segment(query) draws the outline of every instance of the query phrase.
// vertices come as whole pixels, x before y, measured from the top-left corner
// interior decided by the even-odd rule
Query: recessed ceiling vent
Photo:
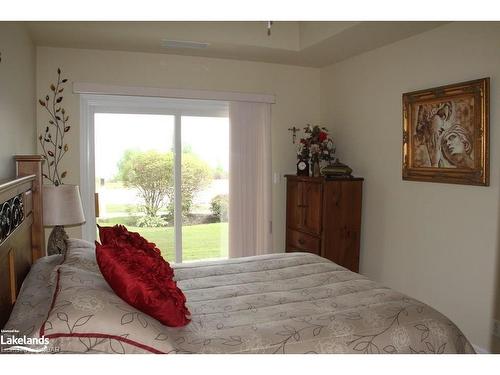
[[[162,42],[162,46],[166,48],[178,48],[199,49],[203,49],[207,48],[210,44],[211,43],[201,42],[191,41],[169,40],[163,40]]]

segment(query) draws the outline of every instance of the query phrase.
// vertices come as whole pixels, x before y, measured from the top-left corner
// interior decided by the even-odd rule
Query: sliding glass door
[[[228,232],[229,172],[229,120],[225,118],[182,116],[181,120],[182,160],[181,176],[182,186],[182,246],[183,260],[187,261],[191,260],[217,258],[226,258],[228,254]]]
[[[130,107],[113,106],[111,110],[104,108],[95,112],[93,118],[96,223],[102,226],[125,224],[129,230],[137,232],[160,248],[165,259],[176,262],[221,258],[226,258],[228,253],[229,149],[229,121],[223,107],[219,103],[215,112],[206,102],[182,101],[168,101],[160,111],[157,107],[148,109],[146,104],[141,107],[140,113],[131,113]],[[143,97],[140,102],[148,103]]]

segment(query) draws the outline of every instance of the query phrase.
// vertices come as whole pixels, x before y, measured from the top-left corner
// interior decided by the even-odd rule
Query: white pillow
[[[171,328],[165,326],[156,320],[129,305],[114,293],[100,273],[70,266],[63,264],[57,270],[57,286],[54,291],[53,304],[47,318],[38,331],[40,337],[44,336],[49,339],[49,350],[58,349],[63,352],[85,353],[90,352],[121,353],[168,353],[175,350],[168,339]]]

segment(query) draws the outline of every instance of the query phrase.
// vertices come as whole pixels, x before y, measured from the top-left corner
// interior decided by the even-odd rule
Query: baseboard
[[[487,350],[477,345],[473,344],[472,345],[477,354],[491,354],[490,351]]]

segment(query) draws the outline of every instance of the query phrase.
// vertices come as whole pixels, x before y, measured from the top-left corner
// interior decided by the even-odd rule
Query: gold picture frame
[[[489,186],[489,94],[490,78],[483,78],[476,80],[406,93],[402,96],[403,104],[402,179],[406,180]]]

